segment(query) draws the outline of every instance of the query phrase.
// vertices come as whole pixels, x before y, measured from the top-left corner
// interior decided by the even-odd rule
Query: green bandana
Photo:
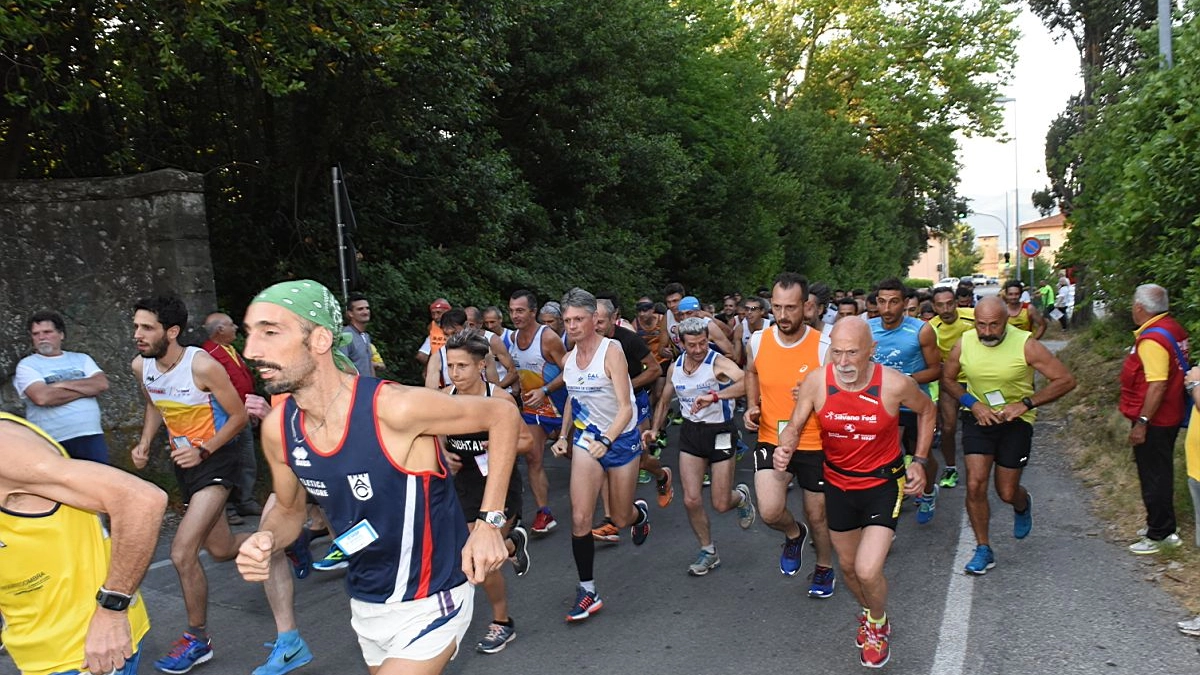
[[[329,330],[335,339],[333,354],[335,363],[341,370],[356,375],[357,370],[350,359],[342,350],[354,338],[351,334],[342,330],[342,313],[340,305],[333,294],[323,285],[315,281],[303,279],[278,283],[264,290],[254,297],[253,302],[266,302],[286,308],[301,317]]]

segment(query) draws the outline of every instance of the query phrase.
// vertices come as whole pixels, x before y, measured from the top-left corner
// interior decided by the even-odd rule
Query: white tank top
[[[184,347],[184,353],[176,365],[164,373],[160,372],[157,360],[144,358],[142,364],[142,380],[152,402],[161,414],[171,439],[186,438],[196,447],[207,443],[228,420],[228,415],[210,393],[202,390],[195,382],[193,376],[193,361],[196,355],[204,352],[199,347]]]
[[[750,344],[751,337],[755,331],[752,330],[747,320],[743,318],[740,320],[741,328],[741,339],[743,347],[743,351]],[[770,318],[764,317],[761,330],[765,329],[771,325]]]
[[[542,338],[547,326],[541,325],[537,329],[528,347],[523,349],[519,345],[516,333],[513,337],[513,345],[510,352],[517,370],[521,390],[527,392],[540,388],[548,382],[553,380],[557,373],[557,365],[548,364],[542,351]],[[548,396],[539,407],[535,409],[523,404],[522,408],[523,412],[556,419],[561,416]],[[547,373],[548,365],[551,374]]]
[[[601,337],[601,342],[587,367],[582,369],[577,363],[578,345],[567,355],[564,378],[570,398],[575,424],[582,428],[593,426],[601,432],[606,431],[614,422],[618,409],[615,386],[623,386],[628,389],[628,399],[632,407],[634,398],[631,381],[627,376],[623,384],[615,383],[605,372],[604,362],[607,351],[613,345],[620,349],[613,339]],[[636,414],[631,416],[621,434],[627,433],[636,427]]]
[[[685,355],[681,355],[676,359],[671,383],[678,399],[683,416],[690,421],[700,423],[720,423],[729,421],[733,414],[733,401],[725,399],[709,405],[697,413],[692,413],[691,409],[696,399],[729,386],[732,382],[722,383],[718,381],[713,366],[718,353],[711,348],[695,372],[689,374],[684,371]]]

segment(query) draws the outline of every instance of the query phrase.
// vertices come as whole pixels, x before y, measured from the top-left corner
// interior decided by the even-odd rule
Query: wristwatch
[[[1032,410],[1037,407],[1032,401],[1031,397],[1025,397],[1020,400],[1027,408],[1027,409]]]
[[[1150,421],[1150,417],[1144,416],[1140,416],[1136,419],[1136,423],[1145,426],[1149,425]]]
[[[481,511],[477,515],[477,520],[480,520],[498,529],[503,528],[508,521],[503,511],[489,511],[485,512]]]
[[[211,456],[211,452],[203,446],[197,446],[198,453],[201,461],[207,460]]]
[[[96,595],[96,600],[100,607],[113,611],[125,611],[129,606],[133,600],[133,596],[120,593],[106,589],[102,585]]]
[[[598,442],[605,446],[605,448],[611,449],[612,444],[612,440],[602,435],[597,438]]]

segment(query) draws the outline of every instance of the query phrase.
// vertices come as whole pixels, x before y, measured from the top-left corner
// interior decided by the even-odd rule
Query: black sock
[[[502,621],[493,619],[492,623],[509,627],[513,627],[514,623],[511,617],[506,621]]]
[[[589,533],[581,537],[572,537],[572,551],[580,581],[591,581],[594,577],[594,571],[595,542],[592,535]]]

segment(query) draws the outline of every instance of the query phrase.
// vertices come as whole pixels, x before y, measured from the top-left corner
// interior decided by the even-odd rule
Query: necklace
[[[341,394],[347,387],[343,384],[339,382],[339,389],[331,401],[325,408],[320,423],[307,432],[309,434],[314,434],[322,429],[327,423],[329,412],[333,406],[340,397]]]
[[[164,369],[160,369],[157,375],[146,379],[146,383],[152,383],[163,377],[181,362],[183,357],[186,353],[180,355],[170,367]],[[155,357],[155,366],[158,367],[159,363],[159,359]]]

